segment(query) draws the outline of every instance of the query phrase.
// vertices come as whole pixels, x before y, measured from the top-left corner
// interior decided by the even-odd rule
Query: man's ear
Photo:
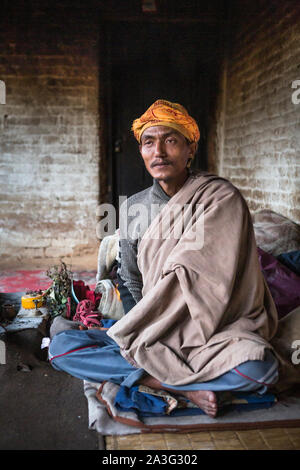
[[[193,142],[189,144],[190,150],[190,154],[191,158],[193,158],[198,148],[198,144],[197,142]]]
[[[191,164],[192,164],[193,158],[189,158],[187,162],[187,163],[186,167],[189,168],[190,168]]]

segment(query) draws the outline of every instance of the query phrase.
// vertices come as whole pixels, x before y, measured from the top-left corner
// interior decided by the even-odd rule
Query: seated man
[[[189,167],[195,153],[200,135],[197,124],[181,105],[158,99],[132,126],[147,170],[153,178],[153,186],[129,198],[120,210],[120,263],[118,271],[121,297],[127,314],[108,330],[63,331],[54,336],[49,349],[49,356],[53,366],[83,379],[99,382],[106,380],[127,386],[139,383],[185,396],[210,416],[216,416],[218,409],[217,392],[227,390],[265,392],[278,378],[278,364],[269,342],[277,329],[277,311],[260,269],[250,213],[241,193],[226,179],[201,171],[191,171]],[[143,217],[133,215],[138,207]]]

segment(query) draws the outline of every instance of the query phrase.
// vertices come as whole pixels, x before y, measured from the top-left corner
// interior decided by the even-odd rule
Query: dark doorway
[[[216,64],[216,60],[220,46],[220,30],[218,26],[223,13],[218,10],[218,19],[214,19],[213,25],[202,20],[190,17],[175,20],[157,21],[153,18],[149,21],[138,20],[128,21],[118,18],[118,21],[108,21],[104,23],[106,85],[105,89],[107,106],[107,140],[108,200],[118,207],[119,196],[129,196],[152,185],[152,179],[146,171],[138,149],[138,145],[131,131],[131,126],[134,119],[138,117],[157,99],[164,99],[181,103],[198,122],[201,134],[198,150],[193,167],[206,169],[207,161],[206,149],[207,121],[210,111],[211,95],[213,91]]]

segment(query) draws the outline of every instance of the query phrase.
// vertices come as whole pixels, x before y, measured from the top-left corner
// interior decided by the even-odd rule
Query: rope
[[[93,311],[95,307],[94,303],[87,299],[80,301],[77,306],[75,316],[74,314],[73,320],[81,322],[84,326],[88,327],[95,326],[101,326],[101,316],[100,312]]]

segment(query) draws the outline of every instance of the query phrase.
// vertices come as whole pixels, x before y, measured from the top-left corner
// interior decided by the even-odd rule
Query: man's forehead
[[[151,137],[155,137],[160,136],[158,137],[163,137],[171,135],[175,135],[184,137],[181,133],[170,127],[166,126],[159,125],[157,126],[152,126],[146,129],[143,133],[141,137],[141,140]]]

